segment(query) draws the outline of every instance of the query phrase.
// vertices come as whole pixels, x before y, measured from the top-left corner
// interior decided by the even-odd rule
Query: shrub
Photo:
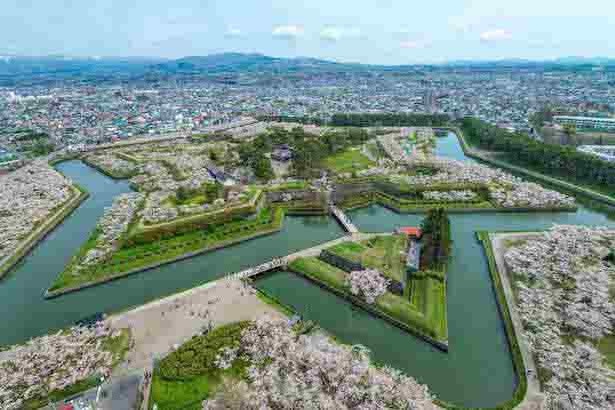
[[[242,331],[249,325],[249,322],[245,321],[231,324],[219,327],[202,336],[195,337],[170,354],[160,362],[159,373],[162,378],[169,380],[187,380],[216,371],[217,369],[215,362],[220,349],[224,347],[234,347],[239,346]]]

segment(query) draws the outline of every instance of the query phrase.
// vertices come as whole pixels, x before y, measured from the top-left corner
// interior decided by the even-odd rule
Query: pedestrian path
[[[346,236],[309,248],[293,253],[283,257],[271,259],[272,260],[256,266],[251,267],[242,271],[231,273],[225,276],[224,279],[231,280],[250,278],[271,270],[274,270],[286,266],[294,260],[298,258],[313,256],[318,256],[322,250],[347,241],[358,241],[371,239],[372,237],[387,234],[377,233],[360,233],[356,232]]]

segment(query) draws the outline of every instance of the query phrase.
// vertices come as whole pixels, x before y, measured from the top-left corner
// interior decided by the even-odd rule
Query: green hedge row
[[[159,363],[158,373],[163,379],[170,380],[189,380],[199,376],[219,371],[215,363],[220,350],[225,347],[235,347],[239,346],[242,331],[249,326],[250,322],[244,321],[221,326],[214,329],[203,336],[196,336],[171,353]]]
[[[212,226],[221,224],[245,217],[256,212],[257,204],[262,193],[259,193],[253,204],[248,204],[215,212],[200,214],[175,220],[170,222],[149,226],[139,229],[135,229],[126,239],[125,246],[132,246],[140,244],[148,243],[176,236],[176,235],[198,230],[205,229]]]

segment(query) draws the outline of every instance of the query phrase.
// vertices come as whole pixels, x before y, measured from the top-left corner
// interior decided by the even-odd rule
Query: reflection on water
[[[351,305],[305,280],[287,272],[270,275],[258,281],[258,286],[277,297],[345,342],[363,344],[370,348],[375,360],[400,369],[427,384],[439,398],[462,406],[475,407],[493,407],[511,398],[517,383],[504,330],[483,251],[475,236],[476,230],[501,231],[545,230],[555,224],[614,225],[612,209],[591,201],[582,201],[578,211],[565,213],[518,213],[450,214],[453,244],[452,257],[448,271],[447,303],[449,330],[449,353],[444,353],[384,322],[352,307]],[[422,215],[398,214],[379,206],[371,206],[348,213],[360,231],[373,232],[391,231],[400,226],[421,224]],[[454,133],[446,136],[438,138],[437,154],[459,159],[465,159]]]
[[[2,320],[2,328],[0,332],[0,345],[17,343],[31,337],[74,324],[76,320],[97,312],[113,312],[144,303],[203,283],[218,278],[226,273],[233,272],[342,236],[343,232],[333,219],[326,217],[286,217],[281,232],[238,244],[227,248],[130,276],[116,281],[49,300],[42,299],[43,293],[93,230],[105,207],[110,206],[115,196],[131,190],[126,182],[112,180],[76,160],[59,164],[57,168],[91,193],[90,197],[26,257],[0,285],[0,316]]]

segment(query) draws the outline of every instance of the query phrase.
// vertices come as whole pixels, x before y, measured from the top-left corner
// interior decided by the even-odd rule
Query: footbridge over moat
[[[354,225],[350,219],[341,209],[331,203],[329,206],[331,213],[347,232],[351,234],[355,234],[359,232],[358,228]]]
[[[234,280],[254,277],[266,272],[284,267],[296,259],[305,257],[318,256],[322,250],[344,242],[368,240],[376,236],[389,235],[389,233],[362,233],[356,232],[346,236],[305,249],[282,257],[276,258],[262,264],[254,266],[238,272],[231,273],[223,277],[223,279]]]

